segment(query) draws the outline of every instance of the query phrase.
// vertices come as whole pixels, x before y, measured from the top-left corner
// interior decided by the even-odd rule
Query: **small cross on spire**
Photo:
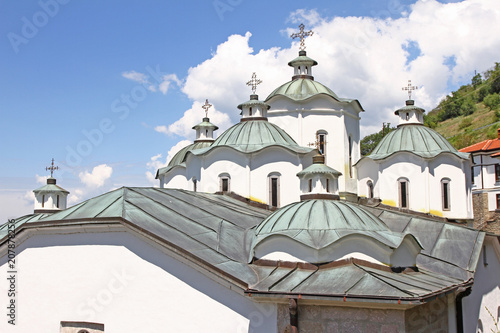
[[[315,142],[307,144],[309,145],[307,146],[314,147],[317,149],[318,154],[321,154],[320,147],[321,147],[321,143],[318,137]]]
[[[299,33],[295,33],[289,36],[293,39],[297,38],[298,36],[300,39],[300,49],[301,51],[305,50],[306,46],[305,45],[305,38],[313,35],[313,31],[311,30],[307,32],[304,31],[305,26],[303,25],[305,24],[300,24],[299,27],[300,31]]]
[[[408,84],[407,86],[402,88],[403,91],[408,91],[409,100],[411,100],[411,93],[413,90],[417,90],[419,88],[416,86],[412,86],[411,84],[411,80],[408,80]]]
[[[211,103],[210,105],[207,98],[206,101],[204,105],[201,107],[205,110],[206,116],[207,119],[208,117],[208,111],[210,107],[212,107]]]
[[[262,83],[262,80],[256,78],[256,74],[257,73],[253,72],[252,77],[252,79],[246,83],[246,85],[251,86],[252,91],[255,96],[255,94],[257,86],[258,85]]]
[[[50,170],[51,174],[51,179],[53,176],[53,174],[54,170],[58,170],[59,168],[58,166],[54,166],[54,158],[52,158],[52,162],[50,167],[46,167],[46,170]]]

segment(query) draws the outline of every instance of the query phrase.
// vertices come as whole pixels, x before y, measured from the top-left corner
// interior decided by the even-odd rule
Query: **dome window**
[[[451,206],[450,193],[450,179],[446,178],[445,178],[441,180],[442,198],[442,203],[443,211],[449,211]]]
[[[404,178],[400,178],[398,181],[399,193],[399,207],[401,208],[408,209],[409,207],[409,183],[408,179]]]

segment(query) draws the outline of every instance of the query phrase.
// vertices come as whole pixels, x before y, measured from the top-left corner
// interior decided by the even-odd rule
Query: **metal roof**
[[[57,185],[53,184],[47,184],[43,186],[32,191],[35,193],[42,192],[62,192],[68,194],[69,194],[69,192],[61,187]]]
[[[193,154],[200,155],[207,153],[217,147],[229,147],[238,151],[246,153],[256,152],[268,147],[277,146],[285,148],[293,152],[305,154],[314,150],[312,148],[302,147],[297,144],[288,133],[276,125],[271,123],[266,120],[253,120],[250,118],[247,120],[234,125],[219,136],[211,146],[202,150],[192,151]]]
[[[442,135],[432,129],[420,124],[409,124],[400,126],[395,130],[390,132],[381,140],[372,153],[364,158],[370,158],[374,160],[384,159],[398,152],[407,152],[425,158],[433,158],[444,153],[450,153],[462,159],[468,159],[470,154],[458,152]]]
[[[269,211],[224,195],[191,192],[183,190],[151,188],[120,188],[54,214],[39,214],[27,216],[16,220],[18,234],[29,228],[36,232],[45,228],[57,228],[70,225],[77,226],[98,225],[111,222],[125,225],[140,233],[145,233],[162,243],[221,277],[239,285],[254,296],[258,294],[275,294],[279,295],[302,294],[306,297],[336,297],[343,296],[365,300],[376,299],[381,302],[415,301],[454,289],[462,285],[469,284],[476,267],[485,234],[479,231],[428,219],[384,210],[380,208],[363,207],[364,211],[368,210],[374,215],[357,213],[353,205],[342,203],[346,219],[358,221],[351,226],[351,221],[329,221],[333,223],[347,223],[346,227],[376,230],[380,229],[413,234],[425,248],[417,258],[419,272],[410,271],[399,273],[393,272],[387,267],[357,260],[334,262],[319,266],[303,264],[247,262],[253,235],[253,229],[270,215]],[[1,244],[8,240],[5,224],[0,228]],[[378,216],[384,223],[375,223],[372,216]],[[319,226],[321,222],[312,220],[307,222]],[[322,216],[312,214],[314,220]]]
[[[183,148],[175,154],[166,167],[160,168],[157,171],[155,179],[159,179],[159,176],[166,173],[172,169],[177,166],[185,166],[184,162],[186,161],[187,153],[193,150],[205,148],[210,146],[214,142],[202,141],[198,141],[200,142],[195,142]]]
[[[213,128],[213,130],[217,130],[218,128],[218,127],[210,122],[208,117],[204,117],[202,122],[192,127],[192,129],[202,128],[206,127],[209,128]]]
[[[339,176],[343,174],[342,173],[322,163],[315,163],[313,164],[312,164],[308,167],[297,173],[297,176],[300,178],[316,174],[330,174],[335,176]]]

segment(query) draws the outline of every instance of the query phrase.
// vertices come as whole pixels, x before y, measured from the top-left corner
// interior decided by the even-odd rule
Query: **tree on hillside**
[[[490,111],[499,106],[500,104],[500,95],[497,93],[486,96],[483,101],[484,105],[490,109]]]
[[[361,140],[360,145],[361,154],[362,156],[366,156],[370,154],[375,148],[385,135],[386,135],[397,128],[395,127],[390,127],[390,123],[386,124],[388,125],[383,124],[383,129],[377,133],[374,133],[366,136]]]

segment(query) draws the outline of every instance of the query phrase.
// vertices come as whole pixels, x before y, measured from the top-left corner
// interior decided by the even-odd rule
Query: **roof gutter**
[[[456,312],[456,317],[457,333],[464,333],[463,320],[463,314],[462,299],[470,295],[471,291],[471,287],[470,286],[466,288],[462,287],[458,288],[458,293],[455,300]]]

